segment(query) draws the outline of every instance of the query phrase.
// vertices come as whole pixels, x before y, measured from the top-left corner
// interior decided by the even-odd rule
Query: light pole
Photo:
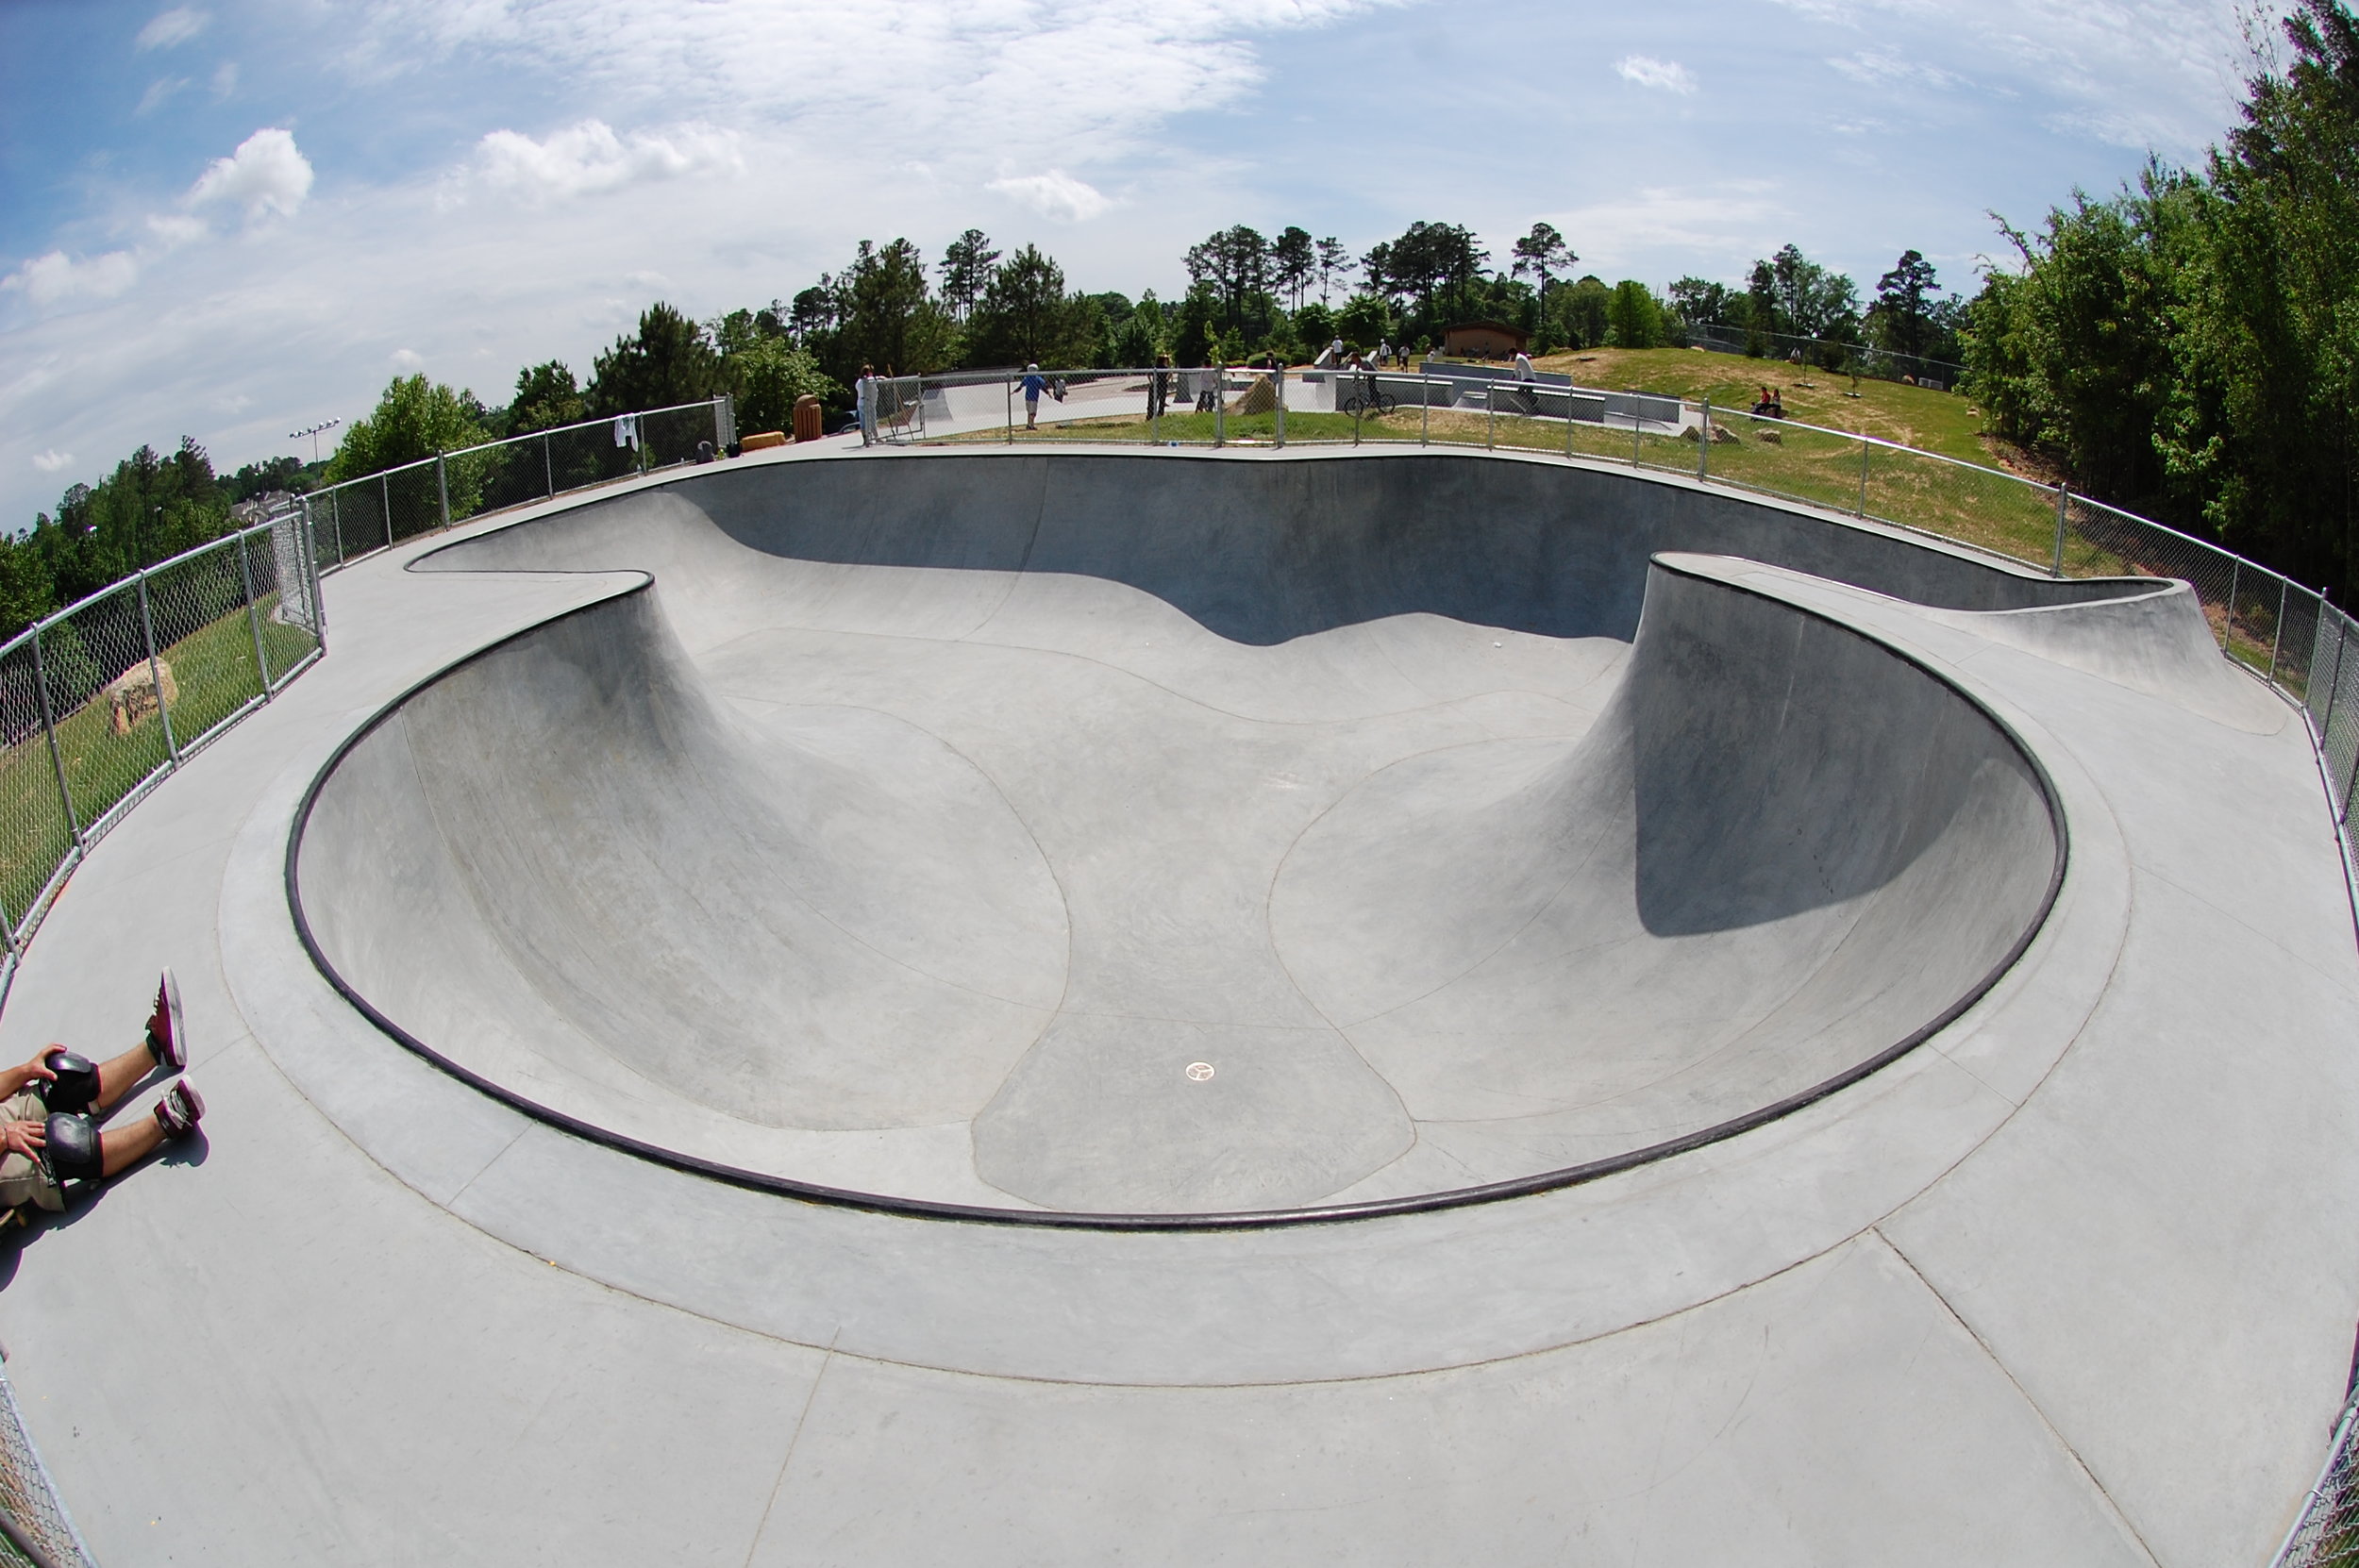
[[[341,419],[332,419],[289,434],[289,439],[311,439],[314,448],[314,466],[320,459],[318,437],[324,432],[338,426],[343,423]]]

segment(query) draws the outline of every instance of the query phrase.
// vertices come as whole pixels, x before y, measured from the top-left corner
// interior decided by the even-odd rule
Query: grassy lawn
[[[1854,388],[1851,377],[1773,360],[1689,349],[1620,350],[1600,348],[1552,355],[1535,361],[1539,369],[1570,375],[1576,384],[1611,391],[1636,389],[1696,400],[1710,398],[1716,409],[1749,409],[1764,384],[1778,392],[1788,419],[1838,430],[1856,432],[1985,466],[2004,467],[1996,449],[1983,442],[1979,409],[1965,395],[1861,377]]]
[[[10,922],[20,921],[73,845],[46,739],[40,731],[0,753],[0,899]],[[180,693],[171,709],[174,735],[184,748],[262,692],[252,630],[243,605],[161,651]],[[87,826],[168,759],[161,725],[152,713],[125,734],[114,733],[110,705],[103,695],[69,714],[59,715],[57,744],[79,819]],[[316,644],[309,631],[264,619],[263,642],[275,675],[281,675]],[[260,602],[265,618],[276,604],[273,597]]]

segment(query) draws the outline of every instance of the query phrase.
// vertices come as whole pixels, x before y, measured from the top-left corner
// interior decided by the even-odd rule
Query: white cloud
[[[228,157],[216,159],[189,190],[184,201],[193,209],[226,202],[241,208],[249,224],[267,212],[291,217],[301,207],[314,180],[314,171],[288,130],[268,126],[252,134]]]
[[[404,373],[414,373],[422,369],[425,363],[424,357],[410,349],[403,348],[394,351],[389,358],[393,366]]]
[[[1827,59],[1828,66],[1855,81],[1869,85],[1905,83],[1939,89],[1960,86],[1965,79],[1948,70],[1907,59],[1892,50],[1870,50]]]
[[[1080,145],[1111,158],[1172,113],[1224,108],[1263,80],[1254,38],[1329,24],[1403,3],[1396,0],[1194,0],[1185,7],[1140,8],[1129,0],[982,0],[954,7],[936,0],[705,0],[687,27],[674,9],[625,0],[378,0],[356,8],[345,69],[363,81],[494,60],[561,82],[611,119],[620,109],[741,126],[827,124],[861,145],[912,150],[984,145],[1020,164],[1047,162],[1021,155],[1051,145]]]
[[[1631,55],[1616,61],[1614,69],[1621,77],[1640,87],[1665,91],[1682,95],[1695,93],[1698,85],[1694,76],[1683,65],[1641,55]]]
[[[161,12],[152,19],[135,38],[135,46],[142,50],[174,47],[195,37],[209,25],[211,20],[210,13],[191,7],[177,7]]]
[[[145,222],[150,232],[163,248],[171,249],[204,237],[209,231],[202,220],[183,214],[149,214]]]
[[[742,166],[735,135],[700,125],[682,125],[664,133],[636,132],[622,137],[602,120],[589,118],[539,141],[513,130],[500,129],[484,136],[477,148],[474,173],[488,186],[542,201],[602,192],[646,181],[674,179],[699,174],[734,171]]]
[[[75,460],[74,453],[49,448],[32,455],[30,460],[34,469],[42,474],[54,474],[72,465]]]
[[[1038,175],[1004,177],[989,182],[985,188],[1003,194],[1042,216],[1062,223],[1079,223],[1097,216],[1112,208],[1113,202],[1096,189],[1057,168]]]
[[[216,100],[225,100],[234,95],[238,87],[240,75],[240,68],[237,61],[223,61],[213,74],[210,85]]]
[[[58,249],[28,260],[0,281],[0,290],[20,291],[37,307],[84,298],[107,300],[126,292],[138,278],[138,260],[127,251],[112,251],[78,261]]]
[[[136,115],[144,116],[160,108],[190,84],[187,78],[163,77],[153,82],[143,94],[134,111]]]

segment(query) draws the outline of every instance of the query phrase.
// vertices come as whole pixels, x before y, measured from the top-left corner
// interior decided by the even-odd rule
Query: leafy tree
[[[1889,341],[1886,345],[1905,354],[1917,357],[1927,353],[1932,333],[1932,313],[1936,285],[1935,269],[1915,249],[1904,251],[1893,269],[1879,278],[1874,312],[1882,334]]]
[[[739,429],[746,433],[792,429],[792,409],[800,396],[817,396],[825,404],[841,404],[846,391],[824,374],[813,355],[782,335],[761,337],[726,360]]]
[[[603,417],[692,403],[711,396],[721,390],[720,361],[701,325],[667,303],[657,302],[641,314],[635,335],[618,338],[610,350],[595,357],[593,378],[583,399],[592,417]]]
[[[471,392],[433,383],[422,374],[394,379],[385,390],[371,415],[349,425],[327,471],[331,483],[362,476],[482,442],[484,409]]]
[[[1690,275],[1681,277],[1671,285],[1668,293],[1669,306],[1681,321],[1696,326],[1722,324],[1727,321],[1732,292],[1719,283]]]
[[[1335,317],[1335,329],[1349,346],[1372,352],[1380,342],[1391,340],[1396,328],[1396,320],[1387,301],[1374,294],[1360,293],[1349,299]]]
[[[1553,276],[1579,260],[1579,257],[1571,251],[1560,231],[1547,222],[1537,222],[1528,234],[1514,242],[1511,275],[1520,277],[1528,273],[1537,277],[1539,300],[1544,304]]]
[[[1794,245],[1788,242],[1768,262],[1775,308],[1782,331],[1807,338],[1847,339],[1856,327],[1858,302],[1856,286],[1848,275],[1832,273],[1818,263],[1810,260]]]
[[[304,465],[300,459],[291,456],[282,456],[243,465],[226,479],[220,482],[224,497],[233,506],[252,498],[276,492],[293,492],[309,488],[304,479]]]
[[[1554,325],[1553,335],[1573,348],[1592,348],[1605,344],[1609,333],[1610,310],[1613,292],[1592,274],[1556,292],[1550,307]]]
[[[96,486],[75,483],[62,495],[55,516],[38,513],[33,527],[0,554],[0,622],[16,630],[46,612],[91,594],[134,571],[220,537],[228,528],[231,498],[216,479],[204,447],[186,437],[168,456],[143,445]]]
[[[1782,330],[1778,311],[1776,274],[1769,261],[1757,259],[1749,273],[1746,296],[1747,353],[1753,358],[1765,357],[1769,351],[1769,334]]]
[[[1373,246],[1361,262],[1368,293],[1393,302],[1416,301],[1408,325],[1411,329],[1434,330],[1483,306],[1475,290],[1488,257],[1471,231],[1461,225],[1417,221],[1397,239]]]
[[[941,295],[956,322],[964,324],[980,296],[1002,253],[991,247],[989,239],[981,230],[970,227],[946,246],[938,269],[942,275]]]
[[[571,368],[554,359],[520,371],[509,411],[509,431],[511,436],[579,423],[587,418],[587,408]]]
[[[1660,304],[1645,283],[1626,279],[1614,285],[1608,306],[1608,340],[1614,346],[1625,348],[1646,348],[1662,346],[1665,342],[1664,313]]]
[[[2025,276],[1986,290],[1975,305],[1967,364],[1998,434],[2023,444],[2052,449],[2082,486],[2127,502],[2146,505],[2162,491],[2163,466],[2153,440],[2171,379],[2175,263],[2165,241],[2167,209],[2177,198],[2170,182],[2158,175],[2143,192],[2099,203],[2077,192],[2070,209],[2054,209],[2038,235],[2005,230],[2023,259]],[[2019,366],[2018,379],[2004,384],[2002,366]]]
[[[1151,366],[1165,349],[1163,310],[1151,289],[1112,331],[1109,356],[1117,367]]]
[[[853,262],[837,277],[837,326],[819,355],[822,364],[836,380],[850,385],[864,365],[894,374],[921,374],[944,368],[949,361],[956,329],[947,312],[931,297],[920,251],[904,238],[879,247],[862,241]]]
[[[2155,436],[2169,486],[2179,504],[2229,542],[2310,579],[2359,592],[2359,23],[2341,0],[2301,0],[2281,25],[2292,57],[2283,69],[2262,60],[2250,82],[2240,124],[2210,158],[2206,175],[2162,183],[2157,170],[2145,182],[2158,248],[2177,285],[2171,337],[2173,381]]]
[[[1290,225],[1270,243],[1269,258],[1272,279],[1277,288],[1286,294],[1294,310],[1299,312],[1303,306],[1305,293],[1318,272],[1317,243],[1308,231]]]
[[[1017,365],[1037,362],[1056,369],[1090,364],[1097,345],[1092,324],[1103,319],[1082,300],[1067,297],[1062,269],[1034,244],[1027,244],[996,268],[970,317],[968,338],[970,363]]]
[[[59,606],[55,583],[42,553],[29,540],[0,532],[0,637],[12,637]]]
[[[818,340],[834,331],[839,320],[838,296],[834,278],[823,273],[816,284],[796,293],[789,309],[789,325],[791,336],[806,346],[813,346]]]
[[[1330,236],[1317,241],[1315,246],[1317,274],[1321,307],[1328,305],[1331,287],[1338,284],[1348,285],[1351,272],[1355,270],[1347,250],[1335,237]]]
[[[1268,293],[1271,281],[1269,245],[1258,231],[1241,225],[1217,232],[1188,250],[1183,260],[1193,287],[1209,287],[1219,300],[1226,327],[1242,330],[1249,322],[1257,330],[1266,325],[1268,310],[1255,309]]]
[[[1192,288],[1171,311],[1171,349],[1178,366],[1192,367],[1213,364],[1220,355],[1220,302],[1210,284]]]
[[[1313,358],[1338,336],[1335,314],[1322,304],[1312,301],[1295,313],[1292,324],[1298,340]]]

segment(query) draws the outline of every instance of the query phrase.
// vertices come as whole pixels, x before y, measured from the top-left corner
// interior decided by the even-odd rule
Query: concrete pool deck
[[[1922,605],[1725,551],[1684,571],[1904,654],[2002,722],[2047,774],[2070,831],[2069,867],[2028,949],[1962,1016],[1872,1075],[1741,1135],[1580,1185],[1476,1207],[1277,1229],[1137,1234],[974,1224],[803,1202],[666,1168],[573,1136],[461,1084],[372,1027],[309,961],[286,904],[287,832],[307,788],[345,739],[410,687],[501,638],[634,592],[636,572],[403,569],[506,518],[397,549],[327,579],[329,659],[157,790],[90,857],[30,949],[0,1023],[0,1057],[128,1036],[156,961],[180,970],[210,1115],[206,1144],[113,1186],[11,1254],[0,1326],[34,1435],[100,1561],[1100,1561],[1117,1554],[1161,1561],[2260,1562],[2292,1518],[2339,1402],[2358,1303],[2358,1068],[2345,1048],[2359,1007],[2359,965],[2335,842],[2300,715],[2222,664],[2189,672],[2025,624],[2034,606]],[[1926,545],[1683,481],[1518,456],[1251,454],[1109,457],[1155,485],[1246,464],[1305,482],[1376,459],[1423,492],[1520,486],[1678,533],[1725,507],[1894,562]],[[795,464],[1042,463],[1034,445],[1011,454],[794,455],[728,469],[784,485]],[[1172,629],[1309,655],[1318,634],[1269,641],[1203,604]],[[1513,631],[1528,661],[1581,639],[1561,626]],[[690,627],[690,663],[715,672],[719,631]],[[605,493],[604,506],[699,477],[672,473]],[[1530,666],[1458,703],[1541,686]],[[1382,609],[1471,625],[1444,604]]]

